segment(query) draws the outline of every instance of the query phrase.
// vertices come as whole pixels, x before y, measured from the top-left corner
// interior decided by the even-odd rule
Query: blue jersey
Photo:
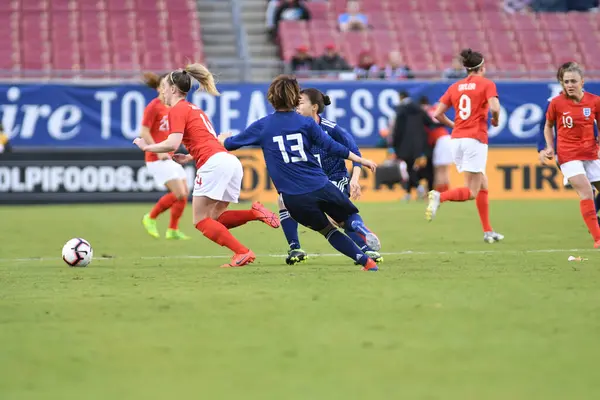
[[[328,177],[330,181],[339,181],[348,176],[348,171],[346,167],[345,159],[340,158],[339,156],[328,153],[322,148],[314,145],[311,150],[321,165],[325,173]],[[345,130],[333,122],[321,117],[320,126],[332,139],[348,148],[352,152],[360,156],[361,155],[357,145],[353,137]],[[361,163],[353,163],[353,166],[361,166]]]
[[[253,123],[245,131],[227,139],[224,144],[227,150],[234,150],[244,146],[259,145],[262,149],[268,172],[278,192],[285,194],[294,195],[306,194],[320,189],[329,183],[328,177],[323,170],[311,150],[315,146],[321,147],[328,153],[340,158],[348,158],[349,149],[338,143],[325,133],[312,118],[302,116],[294,112],[275,112]]]

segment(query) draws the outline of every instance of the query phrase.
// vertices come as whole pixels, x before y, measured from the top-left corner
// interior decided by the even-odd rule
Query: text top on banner
[[[0,88],[0,111],[4,127],[15,147],[44,148],[131,148],[131,141],[139,134],[144,107],[156,96],[156,92],[142,85],[115,85],[109,86],[18,84],[12,85],[2,84]],[[388,126],[390,119],[394,117],[399,90],[407,90],[416,101],[422,96],[428,96],[431,102],[436,102],[452,82],[360,82],[303,83],[303,87],[315,87],[327,93],[332,101],[323,114],[327,119],[334,121],[352,133],[360,147],[376,147],[380,142],[379,130]],[[490,144],[498,146],[526,146],[535,144],[540,124],[548,98],[560,92],[560,86],[553,82],[497,82],[502,109],[499,127],[490,129]],[[204,110],[211,119],[217,132],[231,131],[237,133],[272,110],[266,99],[267,84],[219,84],[222,96],[214,97],[202,92],[190,94],[188,99]],[[600,94],[600,83],[586,83],[586,90]]]

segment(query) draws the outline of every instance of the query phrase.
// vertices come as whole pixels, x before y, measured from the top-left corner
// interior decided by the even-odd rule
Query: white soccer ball
[[[89,265],[92,260],[93,254],[93,250],[89,242],[82,238],[73,238],[66,243],[63,247],[62,252],[62,257],[65,262],[71,267],[85,267]]]

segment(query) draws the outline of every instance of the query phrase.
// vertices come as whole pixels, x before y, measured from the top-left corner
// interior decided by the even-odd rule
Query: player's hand
[[[184,165],[191,161],[192,161],[192,156],[191,156],[188,154],[177,153],[172,156],[174,161],[182,165]]]
[[[146,151],[145,150],[148,145],[146,141],[142,138],[138,137],[139,138],[134,139],[133,144],[137,145],[142,151]]]
[[[368,168],[372,171],[375,172],[375,171],[377,167],[377,163],[376,163],[371,160],[370,160],[362,158],[361,159],[360,163],[364,166]]]
[[[352,200],[358,200],[361,196],[361,186],[358,180],[353,178],[350,181],[350,195]]]
[[[423,168],[425,168],[427,165],[427,157],[423,156],[417,158],[414,163],[414,169],[417,170]]]
[[[171,158],[172,157],[168,154],[170,153],[157,153],[157,156],[159,160],[167,160]]]
[[[540,157],[543,158],[542,161],[544,164],[547,161],[554,159],[555,154],[553,148],[546,148],[540,152]]]
[[[218,140],[223,146],[226,139],[232,136],[232,133],[230,132],[226,132],[218,135]]]
[[[499,123],[498,119],[492,118],[491,121],[491,125],[495,127],[497,127]]]

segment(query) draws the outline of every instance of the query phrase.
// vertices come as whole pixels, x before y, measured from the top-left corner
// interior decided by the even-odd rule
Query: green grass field
[[[282,232],[256,222],[236,229],[233,233],[258,254],[257,262],[247,268],[220,270],[229,252],[213,244],[192,229],[189,208],[182,226],[195,240],[175,243],[148,237],[139,221],[150,205],[59,206],[53,207],[0,207],[0,399],[458,399],[592,399],[600,397],[598,362],[600,358],[600,259],[580,218],[577,200],[570,201],[496,202],[491,205],[494,228],[506,235],[504,243],[484,244],[474,204],[444,205],[433,224],[423,221],[424,204],[361,204],[363,218],[381,237],[386,258],[378,273],[363,273],[350,260],[338,257],[321,236],[301,229],[304,250],[318,254],[305,265],[289,267],[282,261],[286,246]],[[96,258],[88,268],[68,268],[59,257],[63,242],[78,235],[91,241]],[[588,257],[588,262],[566,262],[569,255]],[[163,231],[169,218],[167,214],[160,219]]]

